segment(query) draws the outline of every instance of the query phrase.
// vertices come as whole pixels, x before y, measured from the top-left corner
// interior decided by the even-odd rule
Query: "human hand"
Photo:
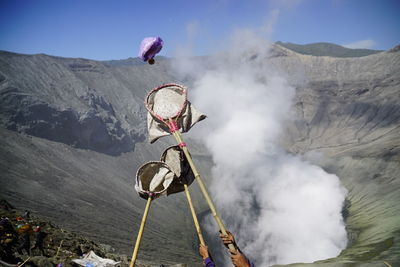
[[[231,260],[234,266],[237,267],[251,267],[248,262],[247,258],[241,252],[237,251],[230,251],[231,255]]]
[[[208,246],[200,244],[199,247],[199,253],[203,259],[204,261],[204,259],[209,258]]]
[[[222,239],[223,243],[227,248],[229,244],[233,244],[235,247],[235,248],[237,247],[234,237],[231,232],[227,231],[227,235],[223,235],[221,232],[220,237]]]

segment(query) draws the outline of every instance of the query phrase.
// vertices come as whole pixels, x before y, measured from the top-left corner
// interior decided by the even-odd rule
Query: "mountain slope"
[[[1,134],[0,195],[16,205],[44,215],[66,228],[115,247],[121,253],[130,254],[136,237],[145,203],[134,190],[134,181],[137,168],[148,160],[158,160],[163,150],[173,143],[166,138],[151,146],[145,142],[145,114],[143,100],[146,92],[166,80],[171,81],[166,65],[158,64],[152,72],[147,65],[124,65],[112,66],[107,62],[51,57],[44,55],[29,56],[3,52],[0,56]],[[164,200],[154,202],[147,226],[140,255],[142,259],[165,263],[184,262],[191,264],[199,261],[195,247],[195,232],[189,215],[186,201],[182,195],[174,195]]]
[[[167,64],[159,64],[150,70],[148,66],[129,61],[129,65],[124,64],[114,65],[109,62],[100,62],[81,59],[61,58],[44,55],[35,55],[25,56],[12,53],[0,52],[0,81],[2,90],[0,95],[2,104],[0,111],[2,122],[8,129],[64,143],[79,148],[88,149],[112,155],[133,151],[136,142],[144,140],[145,119],[142,104],[146,90],[166,81],[174,80],[168,72]]]
[[[317,56],[345,57],[361,57],[370,55],[382,52],[381,50],[361,49],[352,49],[348,48],[338,45],[330,43],[319,43],[305,44],[303,45],[286,42],[282,42],[278,41],[277,44],[291,50],[301,54]]]
[[[287,77],[297,88],[295,108],[297,114],[296,121],[288,126],[286,148],[293,153],[302,153],[309,160],[323,167],[329,172],[337,174],[348,191],[347,201],[345,213],[349,242],[348,248],[337,258],[326,262],[345,263],[357,263],[368,262],[381,265],[384,260],[393,264],[400,262],[399,230],[400,208],[397,204],[400,200],[400,74],[400,53],[391,51],[360,58],[344,59],[301,55],[282,49],[286,56],[272,58],[271,61],[274,65],[287,73]]]

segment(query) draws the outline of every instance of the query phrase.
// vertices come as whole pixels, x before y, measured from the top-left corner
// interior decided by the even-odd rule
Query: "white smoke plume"
[[[293,116],[291,110],[295,89],[277,72],[268,63],[268,55],[271,44],[249,29],[236,32],[227,51],[204,60],[203,64],[186,59],[176,63],[181,74],[187,74],[194,78],[194,82],[189,91],[189,98],[196,108],[207,114],[208,118],[201,127],[196,126],[196,138],[201,138],[211,153],[215,164],[212,170],[213,180],[208,186],[214,201],[227,227],[235,236],[242,251],[258,266],[269,266],[276,263],[283,264],[298,262],[311,262],[337,256],[346,244],[346,231],[341,212],[346,193],[337,176],[327,173],[321,168],[303,160],[298,156],[290,155],[278,146],[278,140],[283,133],[283,123]],[[204,227],[216,236],[216,226],[209,226]],[[232,266],[228,257],[223,265]],[[222,256],[214,254],[214,258]],[[212,222],[211,216],[207,222]]]

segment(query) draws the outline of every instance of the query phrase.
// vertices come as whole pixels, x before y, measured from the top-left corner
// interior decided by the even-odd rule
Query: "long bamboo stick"
[[[135,264],[137,257],[141,241],[143,233],[149,210],[151,204],[152,198],[150,195],[147,200],[147,202],[142,219],[138,234],[135,245],[130,264],[130,267],[133,267]]]
[[[208,204],[212,214],[219,227],[221,232],[223,235],[227,235],[226,229],[223,223],[218,214],[214,204],[208,192],[202,179],[195,166],[191,156],[186,146],[183,146],[182,149],[187,159],[195,177],[204,196]],[[174,130],[173,135],[178,143],[179,144],[185,143],[183,141],[183,139],[181,134],[179,131],[175,131]],[[229,244],[228,246],[229,250],[233,251],[237,251],[236,250],[233,244]]]
[[[31,257],[30,256],[21,264],[16,266],[21,267],[30,260]]]
[[[187,184],[184,184],[185,192],[189,205],[189,207],[191,211],[197,234],[199,238],[200,244],[205,245],[205,243],[200,226],[194,207],[190,194]]]
[[[58,257],[59,252],[62,246],[64,240],[61,240],[60,244],[57,250],[55,257]]]

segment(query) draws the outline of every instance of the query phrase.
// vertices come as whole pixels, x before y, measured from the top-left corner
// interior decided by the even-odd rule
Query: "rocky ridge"
[[[61,263],[63,267],[69,267],[80,266],[72,261],[74,259],[80,259],[85,254],[91,251],[95,252],[98,256],[120,262],[117,266],[129,266],[130,256],[118,254],[114,247],[104,244],[99,244],[82,236],[64,229],[58,226],[52,222],[41,217],[35,214],[23,219],[22,223],[33,226],[41,226],[41,231],[46,234],[44,241],[44,255],[41,255],[40,250],[32,250],[29,256],[24,249],[21,254],[16,249],[20,243],[17,237],[21,235],[17,230],[17,225],[22,222],[16,219],[25,213],[24,209],[16,208],[12,207],[6,200],[1,200],[0,211],[0,216],[8,218],[17,235],[12,247],[12,255],[8,255],[15,260],[8,261],[9,265],[24,262],[24,266],[52,267]],[[153,265],[149,262],[139,260],[135,265],[139,267],[150,267]],[[32,246],[35,240],[35,232],[30,233]],[[180,264],[178,265],[168,265],[178,267],[186,267]]]
[[[152,75],[154,69],[150,71],[147,66],[139,65],[133,63],[129,65],[107,62],[100,62],[83,59],[76,59],[52,57],[45,55],[35,55],[27,56],[4,52],[0,52],[0,83],[1,91],[0,100],[2,104],[0,108],[1,122],[7,129],[71,145],[77,148],[88,149],[111,155],[118,155],[124,152],[134,151],[135,143],[145,141],[145,119],[142,105],[145,91],[148,88],[173,79],[165,65],[159,64],[155,67],[157,75]]]

